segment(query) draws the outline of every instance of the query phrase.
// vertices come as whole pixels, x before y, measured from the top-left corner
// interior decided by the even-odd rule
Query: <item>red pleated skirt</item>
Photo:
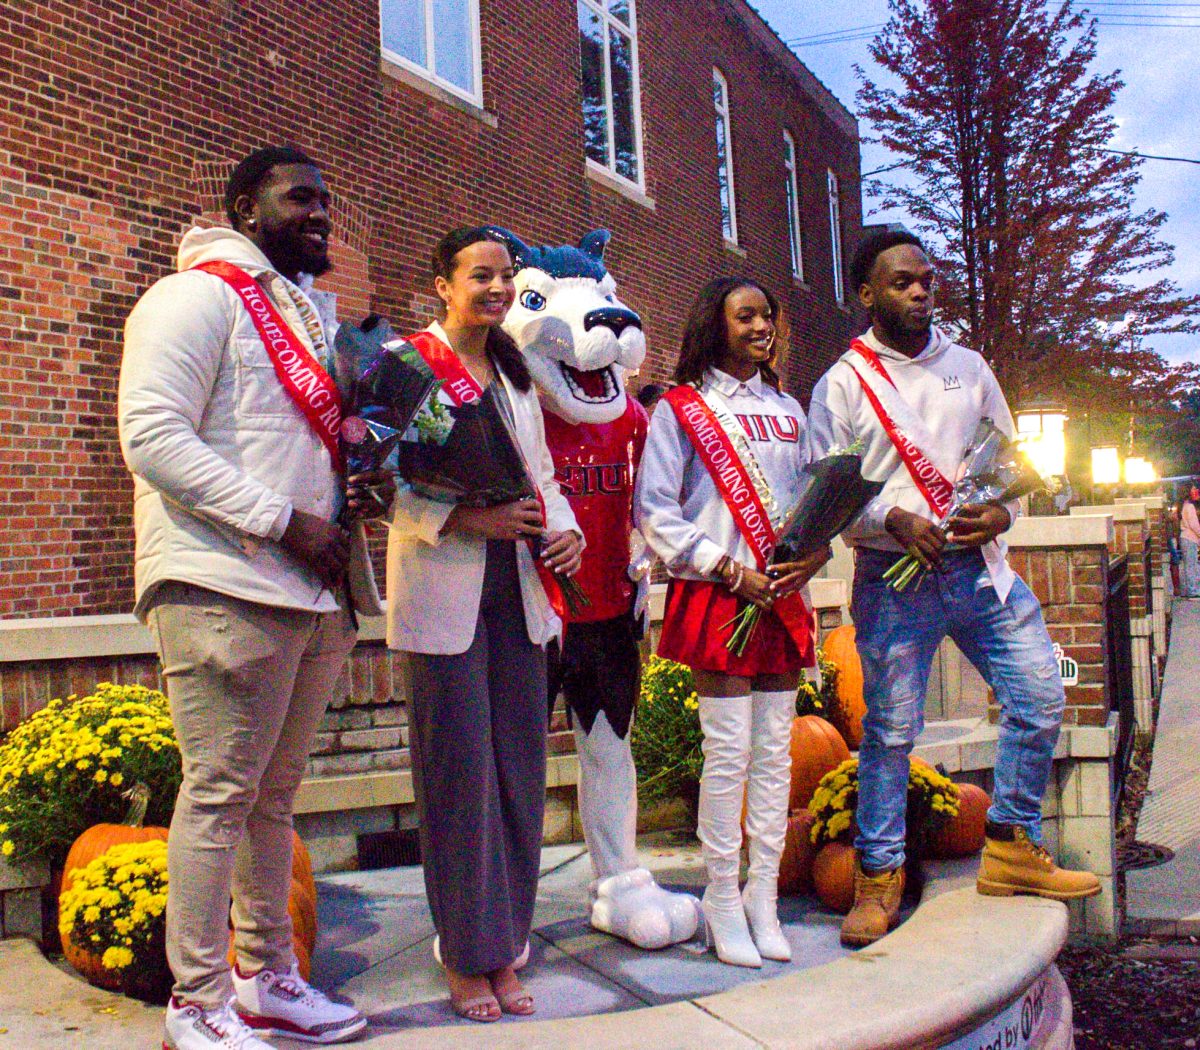
[[[801,647],[774,611],[764,611],[741,656],[732,653],[726,646],[734,627],[727,625],[745,605],[723,585],[706,581],[670,579],[662,627],[657,654],[698,670],[750,678],[765,674],[790,674],[815,664],[812,617],[799,600],[795,600],[794,607],[807,622],[807,630],[799,626],[796,630],[808,643]]]

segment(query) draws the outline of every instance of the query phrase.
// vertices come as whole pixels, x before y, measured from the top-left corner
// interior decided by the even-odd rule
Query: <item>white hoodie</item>
[[[921,448],[952,482],[979,421],[987,416],[1009,437],[1014,433],[1012,417],[999,384],[982,355],[954,343],[936,327],[925,350],[912,359],[878,341],[872,330],[861,338],[881,359],[901,398],[923,422],[933,444]],[[863,473],[866,478],[884,482],[883,490],[843,535],[848,544],[900,553],[902,549],[883,526],[888,511],[896,506],[934,522],[938,520],[914,482],[865,394],[855,370],[872,375],[862,356],[850,349],[816,384],[809,410],[807,437],[810,462],[822,458],[833,449],[849,447],[857,438],[864,442]],[[1014,576],[1006,561],[1006,546],[1001,538],[981,549],[999,598],[1006,601]],[[1014,521],[1020,507],[1015,502],[1006,506]]]
[[[258,278],[295,333],[316,353],[301,316],[266,257],[252,242],[229,228],[193,229],[184,234],[178,253],[178,273],[162,278],[141,297],[126,323],[118,402],[120,440],[126,462],[134,477],[135,573],[136,613],[144,619],[159,583],[173,579],[260,604],[322,612],[336,611],[338,599],[278,544],[294,508],[332,520],[340,481],[324,445],[283,387],[246,308],[224,280],[192,267],[213,259],[229,261]],[[375,616],[382,611],[360,527],[353,536],[350,581],[356,609]]]

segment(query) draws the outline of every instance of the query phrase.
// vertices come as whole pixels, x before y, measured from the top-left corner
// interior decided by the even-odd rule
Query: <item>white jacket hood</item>
[[[257,271],[273,269],[271,263],[255,244],[237,231],[226,227],[193,227],[184,234],[177,251],[177,268],[180,272],[191,269],[203,263],[216,260],[229,262],[248,270]]]

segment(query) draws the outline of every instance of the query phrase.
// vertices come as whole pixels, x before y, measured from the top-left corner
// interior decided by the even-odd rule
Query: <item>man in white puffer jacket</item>
[[[348,599],[364,614],[382,612],[360,524],[346,529],[334,523],[344,499],[354,521],[391,500],[386,488],[377,500],[367,489],[383,479],[365,475],[345,481],[338,471],[336,394],[326,368],[334,323],[331,305],[302,289],[328,268],[329,196],[315,163],[294,148],[255,151],[234,169],[225,194],[232,229],[191,229],[180,242],[178,270],[146,291],[127,321],[118,403],[121,445],[135,482],[136,612],[155,632],[185,773],[170,830],[167,952],[176,983],[166,1016],[165,1048],[266,1050],[250,1027],[327,1043],[351,1038],[367,1024],[353,1008],[331,1002],[301,977],[293,954],[287,900],[291,876],[292,806],[317,726],[356,637]],[[227,959],[231,891],[237,962],[231,974]]]

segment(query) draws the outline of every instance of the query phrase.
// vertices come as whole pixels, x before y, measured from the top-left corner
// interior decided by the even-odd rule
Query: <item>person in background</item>
[[[840,929],[844,945],[865,946],[884,936],[898,921],[904,874],[909,755],[923,726],[923,711],[932,659],[948,634],[991,686],[1002,710],[993,802],[987,814],[987,837],[977,882],[979,893],[1004,896],[1024,892],[1066,901],[1099,893],[1100,885],[1092,873],[1060,869],[1041,844],[1041,808],[1064,712],[1064,691],[1055,654],[1037,599],[1008,565],[1002,536],[1015,518],[1016,504],[979,503],[966,506],[942,528],[960,458],[984,416],[1011,437],[1013,421],[996,378],[979,353],[957,345],[933,325],[934,270],[918,239],[905,231],[888,231],[866,238],[856,254],[850,277],[873,324],[816,385],[810,407],[808,443],[813,460],[861,440],[864,476],[885,482],[881,493],[843,535],[856,554],[852,606],[867,709],[860,752],[854,905]],[[930,572],[920,585],[897,592],[883,576],[908,551]]]
[[[535,1003],[514,972],[526,961],[538,881],[545,795],[547,668],[545,646],[563,631],[534,565],[528,539],[545,539],[543,558],[550,568],[569,577],[579,570],[583,543],[574,515],[556,483],[538,398],[520,351],[500,326],[514,300],[513,263],[504,241],[483,226],[450,231],[433,251],[434,288],[445,307],[445,319],[428,327],[466,384],[481,392],[494,384],[509,405],[519,446],[541,492],[545,512],[533,498],[482,508],[437,503],[406,489],[397,498],[387,557],[388,645],[403,653],[408,686],[412,757],[426,889],[455,1012],[469,1020],[492,1023],[504,1013],[531,1015]]]
[[[648,416],[652,415],[660,399],[666,392],[667,388],[664,384],[651,382],[641,385],[636,394],[636,398],[645,410]]]
[[[330,299],[310,298],[312,279],[329,270],[330,196],[316,163],[295,148],[258,149],[233,168],[224,199],[232,228],[189,229],[178,248],[178,272],[159,281],[142,296],[127,321],[118,399],[120,444],[134,479],[136,613],[154,632],[183,763],[183,778],[168,839],[167,955],[175,980],[162,1045],[170,1050],[268,1050],[252,1031],[274,1031],[324,1044],[355,1037],[367,1021],[351,1007],[332,1002],[301,978],[293,952],[288,902],[293,850],[292,807],[315,733],[356,636],[349,603],[368,616],[382,614],[361,527],[333,524],[344,499],[354,520],[385,510],[395,488],[385,475],[342,478],[337,435],[339,401],[327,367],[334,320]],[[231,893],[235,966],[228,962]]]
[[[687,319],[675,379],[679,385],[664,395],[652,418],[635,497],[635,525],[671,575],[658,654],[691,667],[695,676],[704,753],[697,827],[709,880],[701,905],[712,944],[721,962],[760,968],[763,958],[788,961],[792,951],[777,918],[777,877],[785,837],[790,780],[790,735],[801,668],[815,663],[811,614],[797,593],[828,557],[828,552],[767,570],[770,552],[761,536],[772,507],[789,509],[799,497],[804,460],[804,412],[783,390],[774,367],[787,336],[777,299],[756,282],[722,277],[703,287]],[[747,602],[764,612],[744,651],[737,655],[729,649],[731,622]],[[739,893],[743,798],[751,868],[745,890]],[[777,616],[775,605],[789,600],[799,607],[800,622],[793,631]],[[737,492],[725,485],[732,473],[738,475]]]
[[[1200,487],[1192,483],[1180,508],[1180,544],[1182,559],[1182,597],[1189,599],[1200,597],[1200,515],[1197,510],[1200,503]]]

